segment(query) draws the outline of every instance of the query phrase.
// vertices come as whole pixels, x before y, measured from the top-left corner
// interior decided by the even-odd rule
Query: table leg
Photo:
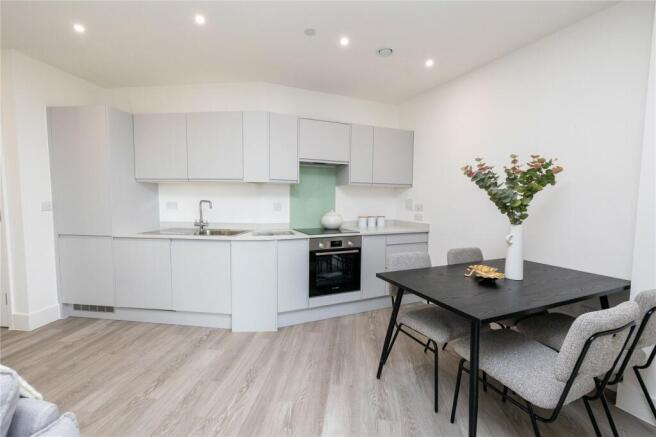
[[[472,320],[470,324],[470,368],[469,403],[469,437],[475,437],[477,434],[477,423],[478,401],[478,382],[479,360],[479,349],[480,331],[481,323],[477,320]]]
[[[601,308],[604,309],[608,309],[609,307],[609,303],[608,296],[606,295],[602,296],[600,296],[600,300]]]
[[[377,374],[377,379],[380,379],[381,373],[389,352],[388,350],[392,336],[393,331],[395,326],[396,320],[401,303],[404,290],[399,287],[394,303],[393,308],[388,327],[382,351],[378,369]]]

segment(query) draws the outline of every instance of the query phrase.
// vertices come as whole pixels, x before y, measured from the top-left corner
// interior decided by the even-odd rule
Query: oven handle
[[[347,250],[339,251],[319,252],[315,252],[315,256],[321,256],[336,255],[354,253],[358,253],[361,251],[358,249],[354,250]]]

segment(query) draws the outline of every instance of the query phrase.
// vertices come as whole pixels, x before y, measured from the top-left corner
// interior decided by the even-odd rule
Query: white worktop
[[[143,232],[127,233],[118,233],[112,236],[118,238],[170,239],[213,240],[231,241],[256,240],[260,241],[317,238],[329,237],[339,235],[345,235],[344,233],[334,234],[309,235],[290,229],[288,224],[221,223],[210,223],[209,228],[216,229],[237,229],[248,230],[248,232],[239,235],[229,236],[207,236],[176,234],[164,234],[150,233],[158,230],[147,230]],[[380,235],[414,233],[424,233],[429,232],[429,224],[395,220],[387,220],[385,227],[376,227],[358,228],[356,221],[347,221],[341,226],[342,230],[353,231],[353,235]],[[186,222],[164,222],[160,224],[160,229],[179,228],[193,228],[193,224]],[[292,235],[276,235],[270,236],[256,235],[255,232],[270,231],[279,231],[282,230],[292,231]]]

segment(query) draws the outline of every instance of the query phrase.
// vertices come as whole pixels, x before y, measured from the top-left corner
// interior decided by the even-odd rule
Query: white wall
[[[330,120],[398,128],[398,106],[264,83],[234,83],[197,85],[124,88],[111,90],[112,104],[129,112],[137,113],[186,112],[243,110],[279,112]],[[266,223],[289,223],[289,186],[268,184],[202,183],[186,182],[160,184],[160,220],[165,221],[194,221],[198,216],[198,200],[203,199],[213,200],[214,207],[208,214],[209,221],[226,223],[243,222]],[[402,191],[398,189],[345,187],[336,189],[336,209],[347,219],[353,219],[362,214],[384,214],[394,219],[400,206]],[[168,202],[177,202],[177,209],[167,209]]]
[[[508,163],[510,153],[517,153],[524,159],[535,153],[558,158],[566,170],[558,176],[558,184],[537,195],[529,210],[530,216],[525,223],[525,255],[527,259],[626,278],[631,276],[636,205],[651,32],[652,3],[625,3],[605,10],[408,102],[401,106],[401,125],[415,131],[415,188],[404,195],[424,203],[426,220],[431,226],[431,254],[435,263],[444,263],[447,248],[470,245],[481,246],[486,257],[503,257],[505,252],[503,237],[508,227],[508,220],[499,213],[484,193],[462,174],[460,168],[480,155],[499,168]]]
[[[641,161],[640,184],[637,213],[632,278],[632,297],[644,290],[656,289],[656,131],[656,12],[655,10],[651,46],[651,60],[644,129]],[[635,377],[632,372],[628,372],[623,383],[618,391],[617,406],[655,425],[656,419],[651,412]],[[656,403],[656,366],[640,371],[652,395],[652,401]]]
[[[59,314],[55,264],[53,219],[51,211],[42,211],[42,202],[52,201],[51,193],[46,115],[46,105],[77,105],[103,102],[105,98],[103,89],[24,55],[19,52],[2,50],[2,166],[5,222],[9,257],[9,283],[14,329],[31,329],[57,319]]]

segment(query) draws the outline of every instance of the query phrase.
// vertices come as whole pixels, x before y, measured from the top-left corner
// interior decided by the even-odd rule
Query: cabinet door
[[[114,282],[112,264],[112,237],[72,236],[59,236],[58,241],[60,292],[62,303],[110,306],[114,306]]]
[[[232,308],[232,330],[237,332],[264,331],[277,331],[277,285],[276,274],[277,270],[276,253],[276,241],[232,241],[231,246]]]
[[[277,256],[278,262],[277,266],[278,270],[278,312],[293,311],[308,308],[309,290],[309,264],[308,239],[302,240],[282,240],[278,241],[278,252]]]
[[[374,132],[373,175],[373,182],[379,184],[402,185],[412,185],[413,179],[413,132],[395,129],[383,128],[375,127]]]
[[[298,121],[296,116],[270,113],[269,118],[269,179],[277,181],[298,182]]]
[[[301,160],[314,161],[345,162],[349,162],[350,136],[350,125],[342,123],[331,122],[307,119],[299,119],[299,156]]]
[[[119,238],[113,240],[113,253],[115,276],[115,294],[117,307],[172,310],[171,270],[170,241],[165,239],[139,239]]]
[[[135,171],[136,179],[157,180],[174,180],[187,179],[187,153],[186,114],[134,114]]]
[[[172,240],[171,245],[172,292],[172,309],[180,311],[227,314],[231,313],[230,242],[223,241]]]
[[[350,183],[372,183],[373,161],[373,127],[369,126],[355,125],[351,125],[350,166]]]
[[[104,235],[108,236],[112,235],[111,181],[111,170],[109,145],[107,143],[107,115],[105,106],[84,106],[82,107],[56,107],[48,109],[49,144],[51,163],[51,172],[54,218],[56,233],[61,234],[88,235]]]
[[[269,114],[265,112],[244,112],[243,119],[244,169],[244,180],[247,182],[267,182],[269,179]]]
[[[188,177],[194,179],[209,180],[213,179],[226,180],[243,180],[243,153],[242,112],[215,112],[213,113],[193,113],[187,114]]]
[[[361,290],[363,299],[383,296],[387,295],[387,290],[386,283],[375,277],[376,273],[380,273],[386,271],[386,236],[362,236],[362,265]]]

